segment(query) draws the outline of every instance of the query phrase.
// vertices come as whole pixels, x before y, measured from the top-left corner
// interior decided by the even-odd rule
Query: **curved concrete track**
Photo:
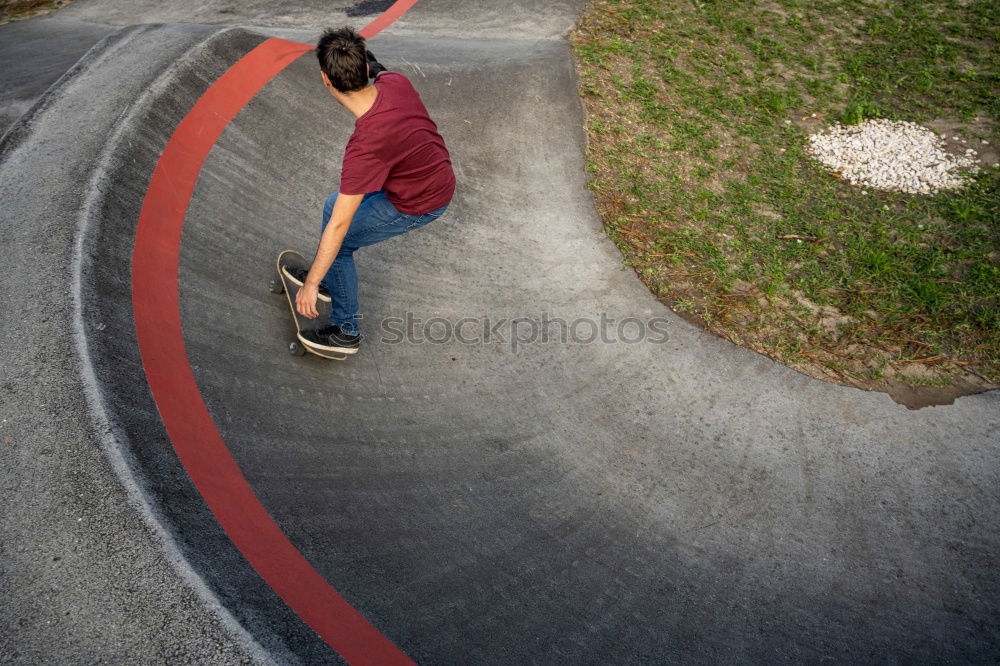
[[[5,237],[14,249],[13,273],[40,276],[3,282],[4,418],[17,422],[16,438],[62,440],[87,456],[97,442],[164,539],[177,568],[248,656],[304,664],[353,660],[370,648],[425,663],[995,661],[1000,658],[1000,392],[958,398],[954,405],[910,411],[887,396],[823,383],[718,339],[663,308],[627,268],[603,233],[584,182],[582,117],[568,45],[559,38],[579,9],[569,3],[551,4],[539,29],[468,39],[455,27],[454,3],[426,1],[407,14],[407,24],[380,34],[371,46],[390,67],[411,77],[450,145],[460,188],[449,212],[427,228],[358,253],[366,342],[361,353],[343,364],[284,352],[289,335],[287,304],[266,290],[278,249],[316,244],[322,200],[336,188],[342,148],[353,126],[320,85],[312,57],[302,57],[277,74],[223,129],[200,171],[184,218],[175,281],[177,293],[149,288],[136,257],[171,252],[165,245],[145,246],[135,238],[154,168],[183,118],[222,74],[267,39],[257,30],[187,25],[126,28],[92,50],[4,139],[0,165]],[[385,319],[662,319],[668,340],[628,343],[536,342],[514,347],[504,326],[488,342],[396,343],[380,328]],[[281,576],[250,506],[256,500],[323,582],[315,594],[272,587]],[[194,415],[163,425],[182,389],[158,389],[189,370],[207,415],[242,475],[236,480],[213,458],[215,436]],[[320,636],[302,618],[347,616],[320,603],[329,584],[371,628],[372,635],[352,645],[350,637]],[[169,327],[175,309],[184,343],[178,356],[142,331]],[[503,11],[485,8],[463,20],[481,37],[502,23]],[[218,496],[244,478],[254,495],[237,501]],[[196,445],[178,458],[178,432]],[[316,32],[280,34],[311,42]]]

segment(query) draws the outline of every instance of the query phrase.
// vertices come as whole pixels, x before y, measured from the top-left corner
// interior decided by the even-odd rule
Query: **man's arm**
[[[364,195],[349,195],[339,194],[335,202],[331,217],[323,233],[313,262],[303,286],[299,291],[296,298],[296,307],[299,313],[308,318],[315,318],[319,315],[316,306],[319,284],[332,265],[340,249],[341,245]]]

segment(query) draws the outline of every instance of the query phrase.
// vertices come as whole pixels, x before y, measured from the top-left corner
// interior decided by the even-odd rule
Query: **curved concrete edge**
[[[179,461],[151,396],[139,355],[132,310],[131,259],[136,221],[152,172],[178,124],[210,86],[236,62],[268,38],[241,28],[186,27],[202,34],[200,41],[175,59],[158,57],[156,53],[142,56],[166,68],[137,95],[107,138],[89,183],[81,217],[76,266],[79,343],[92,359],[91,346],[100,345],[101,364],[89,364],[89,378],[104,411],[101,418],[114,427],[115,453],[120,457],[126,477],[142,498],[158,528],[179,555],[197,587],[213,610],[224,612],[242,640],[255,636],[265,652],[282,662],[339,663],[339,658],[268,586],[227,536]],[[127,406],[111,418],[107,408],[123,385],[132,393]],[[104,324],[95,325],[95,316],[117,334],[101,338]],[[154,30],[175,31],[179,26],[158,26]],[[95,280],[95,273],[111,279]]]
[[[56,81],[79,61],[91,48],[118,28],[97,24],[52,19],[48,20],[24,20],[0,25],[0,61],[3,65],[3,76],[0,80],[0,136],[52,86]]]
[[[100,60],[121,41],[128,38],[128,34],[136,28],[122,28],[101,39],[86,51],[82,57],[75,61],[59,76],[51,84],[4,132],[0,138],[0,161],[28,138],[32,134],[36,118],[61,97],[63,90],[74,78]]]
[[[73,306],[75,347],[80,359],[81,382],[91,407],[91,414],[102,435],[101,442],[112,468],[118,476],[133,505],[156,536],[168,560],[183,581],[195,591],[212,613],[219,617],[222,623],[248,653],[262,663],[276,663],[268,652],[232,614],[182,552],[162,513],[151,499],[147,481],[141,481],[137,464],[129,450],[123,443],[128,436],[112,422],[104,396],[99,387],[94,363],[89,350],[84,323],[83,267],[85,260],[84,244],[92,225],[97,224],[103,211],[104,185],[108,174],[113,170],[114,155],[144,121],[149,109],[172,88],[177,77],[203,59],[212,42],[239,30],[225,27],[216,29],[192,28],[196,34],[206,33],[204,38],[171,62],[163,58],[147,58],[150,64],[162,63],[166,65],[162,73],[137,96],[125,114],[119,117],[101,152],[86,190],[86,197],[81,211],[74,250],[71,278]],[[271,650],[287,658],[290,654],[271,646]]]
[[[4,578],[8,635],[3,635],[4,653],[16,661],[44,660],[60,654],[71,660],[87,654],[120,660],[180,658],[198,663],[272,662],[272,655],[294,658],[278,641],[263,647],[232,615],[187,560],[155,506],[122,441],[123,433],[109,420],[82,327],[84,243],[100,197],[107,188],[106,173],[117,145],[134,134],[133,122],[171,86],[170,81],[203,57],[207,47],[230,30],[195,26],[138,26],[122,30],[100,41],[21,117],[0,141],[0,192],[4,201],[2,226],[18,250],[2,289],[6,312],[0,331],[6,347],[7,374],[2,431],[6,445],[16,437],[42,453],[29,458],[45,461],[47,452],[68,449],[77,455],[55,470],[25,469],[23,457],[8,473],[24,478],[77,476],[85,468],[93,484],[91,495],[71,489],[72,503],[63,497],[35,506],[43,516],[51,506],[105,504],[102,514],[80,516],[76,523],[108,521],[105,529],[73,538],[76,544],[100,540],[90,551],[115,550],[100,557],[77,545],[70,579],[43,560],[9,562]],[[41,516],[24,517],[27,494],[34,498],[67,494],[60,481],[48,480],[43,487],[25,488],[24,482],[10,484],[16,492],[3,503],[12,516],[2,521],[6,543],[33,542],[18,531],[33,532]],[[52,639],[52,630],[33,624],[26,607],[38,603],[26,589],[49,578],[75,627],[59,631],[74,641]],[[74,418],[61,418],[58,434],[45,432],[48,398],[55,402],[51,409]],[[128,590],[108,609],[100,597],[124,586]],[[51,520],[52,530],[69,531],[63,521]],[[64,555],[53,555],[55,563],[70,560]],[[38,275],[37,283],[17,276]],[[74,606],[74,587],[82,588]],[[11,429],[24,420],[26,428]],[[108,577],[108,567],[119,569]]]

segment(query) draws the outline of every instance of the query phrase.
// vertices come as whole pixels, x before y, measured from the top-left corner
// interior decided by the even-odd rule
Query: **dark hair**
[[[326,29],[320,38],[316,48],[320,67],[335,88],[344,94],[365,88],[368,84],[365,39],[349,26],[339,29]]]

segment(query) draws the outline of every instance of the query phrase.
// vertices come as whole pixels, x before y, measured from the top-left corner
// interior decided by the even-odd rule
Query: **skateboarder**
[[[326,200],[323,212],[321,239],[310,269],[285,274],[301,286],[296,299],[296,310],[305,317],[317,318],[316,298],[331,298],[331,324],[315,331],[303,331],[309,341],[323,350],[351,354],[359,349],[357,282],[353,251],[423,226],[439,217],[446,210],[455,190],[455,178],[446,145],[413,86],[403,74],[386,71],[366,48],[365,39],[350,28],[325,31],[316,45],[322,80],[334,99],[356,116],[354,131],[345,148],[339,189]]]

